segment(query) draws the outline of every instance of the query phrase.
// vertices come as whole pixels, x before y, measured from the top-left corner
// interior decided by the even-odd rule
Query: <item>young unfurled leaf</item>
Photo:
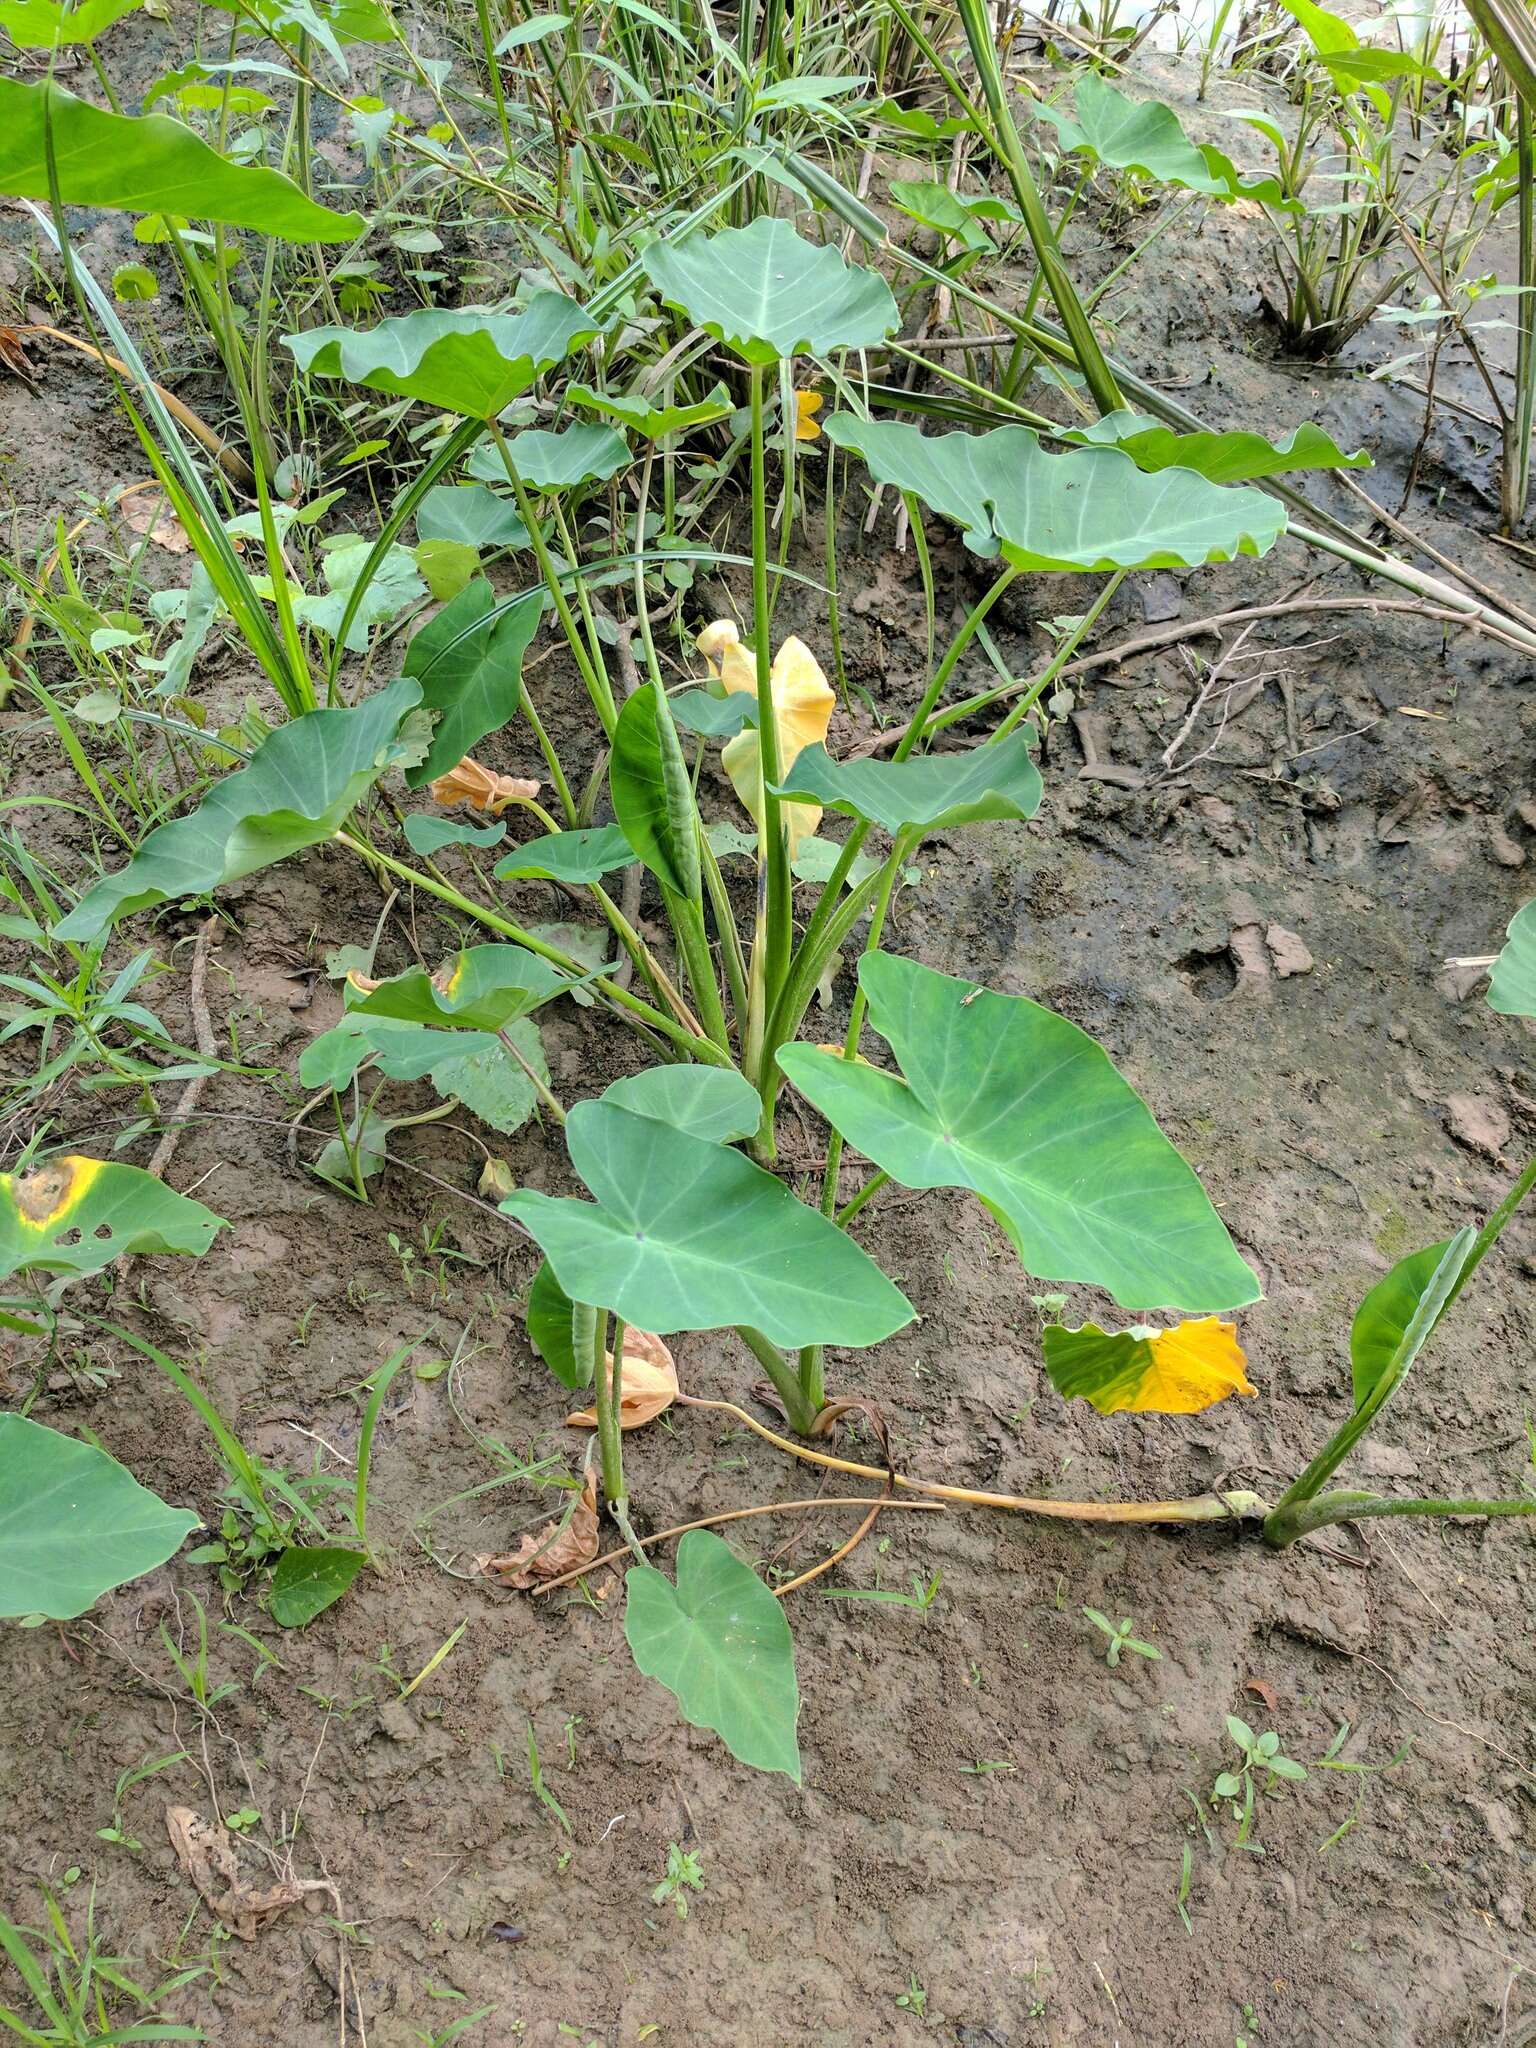
[[[1451,1239],[1417,1251],[1396,1263],[1362,1300],[1351,1327],[1350,1345],[1355,1408],[1360,1409],[1383,1385],[1388,1393],[1408,1372],[1435,1327],[1460,1279],[1477,1237],[1475,1227],[1467,1225]]]
[[[14,1413],[0,1414],[0,1618],[39,1614],[65,1621],[86,1612],[102,1594],[163,1564],[199,1525],[197,1514],[170,1506],[148,1490],[106,1452]]]
[[[360,213],[339,213],[312,200],[291,179],[265,166],[238,164],[219,154],[186,125],[162,115],[128,117],[98,108],[46,79],[32,82],[0,77],[0,194],[50,201],[44,102],[62,203],[144,213],[185,215],[304,242],[337,242],[361,236],[368,225]]]
[[[626,1328],[620,1380],[619,1422],[621,1430],[628,1431],[640,1428],[670,1408],[680,1389],[671,1348],[656,1334],[632,1327]],[[598,1417],[595,1405],[567,1416],[569,1426],[596,1429]],[[613,1351],[605,1352],[608,1382],[612,1379]]]
[[[966,544],[983,557],[997,555],[1027,571],[1098,570],[1187,566],[1265,553],[1286,529],[1284,506],[1260,490],[1217,486],[1190,470],[1171,468],[1148,475],[1117,448],[1078,448],[1059,455],[1046,454],[1032,430],[1009,425],[978,434],[960,432],[926,435],[913,425],[836,413],[825,424],[830,441],[860,454],[877,480],[915,495],[962,528]]]
[[[800,1702],[791,1637],[782,1606],[763,1582],[711,1531],[691,1530],[679,1540],[675,1585],[651,1566],[636,1566],[626,1574],[625,1634],[639,1671],[668,1687],[690,1724],[719,1733],[733,1756],[754,1768],[784,1773],[800,1784],[801,1766],[796,1731]]]
[[[124,916],[176,898],[204,893],[331,837],[378,776],[411,748],[401,736],[402,723],[421,698],[421,689],[414,680],[397,679],[355,707],[314,710],[287,722],[260,743],[248,765],[215,785],[194,812],[152,829],[126,867],[94,885],[55,928],[55,937],[78,942],[94,939]]]
[[[333,326],[281,337],[302,368],[316,376],[337,377],[397,396],[406,396],[470,418],[492,419],[580,343],[593,339],[600,327],[573,301],[556,291],[537,292],[520,311],[500,314],[483,308],[427,309],[392,317],[365,331]]]
[[[779,1051],[781,1070],[849,1142],[905,1186],[970,1188],[1002,1224],[1027,1270],[1041,1278],[1098,1285],[1131,1312],[1164,1307],[1209,1313],[1257,1299],[1259,1289],[1192,1169],[1159,1130],[1148,1109],[1096,1042],[1071,1022],[1024,998],[1001,995],[889,954],[863,956],[858,967],[872,1028],[892,1046],[905,1078],[831,1057],[803,1043]]]
[[[82,1277],[102,1271],[121,1255],[170,1251],[200,1257],[226,1222],[199,1203],[176,1192],[153,1175],[130,1164],[63,1155],[19,1175],[0,1175],[0,1281],[25,1271],[48,1271]]]
[[[1246,1376],[1244,1354],[1231,1324],[1207,1317],[1163,1330],[1143,1326],[1112,1334],[1092,1322],[1076,1330],[1052,1323],[1043,1330],[1043,1357],[1051,1382],[1064,1399],[1082,1397],[1103,1415],[1121,1412],[1195,1414],[1233,1394],[1255,1394]]]
[[[651,243],[643,255],[644,267],[663,298],[749,363],[761,366],[802,353],[824,355],[832,349],[873,346],[896,330],[900,316],[889,287],[877,271],[848,265],[834,247],[807,242],[783,219],[761,215],[744,228]]]

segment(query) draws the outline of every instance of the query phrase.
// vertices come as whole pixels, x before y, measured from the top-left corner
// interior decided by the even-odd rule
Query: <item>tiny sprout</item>
[[[1131,1635],[1132,1618],[1126,1616],[1118,1623],[1111,1622],[1103,1612],[1085,1605],[1081,1610],[1085,1617],[1109,1639],[1104,1659],[1110,1668],[1118,1666],[1123,1651],[1128,1650],[1150,1660],[1161,1661],[1161,1652],[1149,1643]]]
[[[660,1905],[672,1903],[680,1919],[686,1920],[689,1913],[688,1890],[701,1893],[705,1882],[698,1854],[681,1849],[675,1842],[668,1846],[666,1874],[652,1893],[653,1903]]]
[[[907,1989],[895,1997],[896,2007],[909,2011],[919,2019],[925,2018],[927,1994],[914,1973],[909,1971],[909,1977]]]

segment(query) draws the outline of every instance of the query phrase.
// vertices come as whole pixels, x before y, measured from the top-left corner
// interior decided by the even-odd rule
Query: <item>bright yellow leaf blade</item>
[[[1052,1383],[1064,1399],[1083,1398],[1104,1415],[1121,1412],[1195,1414],[1234,1394],[1253,1396],[1256,1391],[1247,1378],[1245,1354],[1230,1323],[1206,1316],[1163,1331],[1141,1325],[1115,1334],[1091,1323],[1076,1330],[1049,1324],[1043,1334],[1044,1363]]]

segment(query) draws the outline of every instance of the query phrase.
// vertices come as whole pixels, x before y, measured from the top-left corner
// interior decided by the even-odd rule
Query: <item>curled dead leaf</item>
[[[1258,1677],[1251,1677],[1244,1682],[1243,1690],[1261,1702],[1272,1716],[1279,1710],[1279,1697],[1275,1687],[1268,1680]]]
[[[179,1864],[215,1916],[239,1939],[252,1942],[262,1927],[286,1909],[299,1902],[307,1890],[327,1887],[291,1879],[259,1890],[244,1885],[231,1841],[224,1828],[206,1821],[191,1808],[169,1806],[165,1811],[168,1835]]]
[[[591,1562],[598,1554],[598,1530],[595,1473],[588,1471],[579,1497],[568,1517],[555,1518],[524,1534],[516,1551],[505,1555],[480,1557],[477,1562],[482,1573],[516,1590],[526,1590]]]
[[[27,355],[20,335],[12,327],[0,325],[0,367],[20,378],[35,390],[37,386],[36,372]]]
[[[472,757],[466,756],[455,767],[431,781],[428,791],[435,802],[448,808],[461,802],[474,810],[497,816],[514,802],[531,801],[537,797],[540,786],[536,780],[498,774],[486,768]]]
[[[626,1432],[644,1426],[670,1407],[680,1390],[676,1368],[670,1349],[658,1335],[635,1328],[626,1329],[620,1387],[620,1428]],[[567,1416],[567,1425],[596,1429],[597,1418],[595,1406]],[[612,1376],[612,1351],[605,1354],[607,1372]]]
[[[133,533],[147,536],[155,544],[170,553],[183,554],[191,548],[190,537],[171,508],[164,493],[154,487],[124,491],[117,501],[117,509],[124,522]]]

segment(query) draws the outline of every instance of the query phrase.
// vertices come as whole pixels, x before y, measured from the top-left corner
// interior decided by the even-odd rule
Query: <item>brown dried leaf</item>
[[[163,493],[155,489],[125,491],[116,503],[126,525],[135,533],[148,536],[153,543],[173,554],[187,553],[191,545],[188,534],[170,507]]]
[[[0,367],[23,380],[35,389],[37,384],[36,372],[27,355],[20,336],[14,329],[8,326],[0,326]]]
[[[463,801],[470,809],[498,817],[512,802],[532,800],[538,796],[539,784],[535,780],[498,774],[486,768],[472,757],[466,756],[453,768],[428,784],[433,801],[448,808]]]
[[[680,1390],[675,1363],[668,1347],[658,1335],[636,1328],[626,1328],[620,1392],[620,1428],[625,1431],[640,1428],[664,1412],[671,1405]],[[595,1429],[598,1424],[595,1407],[568,1415],[568,1425]],[[606,1367],[612,1376],[612,1352],[606,1353]]]
[[[288,1881],[257,1891],[241,1883],[238,1861],[225,1829],[207,1822],[192,1809],[172,1806],[164,1811],[169,1839],[178,1861],[211,1911],[239,1939],[251,1942],[266,1923],[299,1901],[307,1887]]]
[[[1276,1688],[1268,1681],[1262,1678],[1250,1678],[1244,1682],[1243,1690],[1260,1701],[1272,1715],[1278,1711],[1280,1702]]]
[[[595,1473],[587,1472],[582,1491],[568,1519],[556,1518],[525,1534],[515,1552],[502,1556],[482,1557],[477,1561],[483,1573],[510,1587],[523,1591],[592,1562],[599,1550]]]

